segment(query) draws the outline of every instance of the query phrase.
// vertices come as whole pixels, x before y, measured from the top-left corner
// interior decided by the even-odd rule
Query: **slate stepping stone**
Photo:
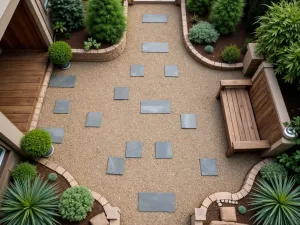
[[[168,53],[168,43],[160,42],[143,42],[142,47],[142,52],[147,53]]]
[[[61,144],[63,140],[64,134],[64,128],[40,128],[38,129],[44,130],[50,133],[50,134],[52,138],[52,142],[57,144]]]
[[[109,157],[108,160],[107,172],[105,173],[109,174],[118,175],[123,175],[124,171],[124,158],[122,157]]]
[[[179,76],[179,72],[178,67],[177,65],[165,65],[165,77],[177,77]]]
[[[54,111],[55,114],[68,114],[70,109],[70,101],[68,100],[56,100]]]
[[[181,114],[181,128],[184,129],[196,129],[196,115],[194,114]]]
[[[131,65],[130,70],[130,76],[133,77],[144,77],[144,65]]]
[[[102,119],[102,113],[100,112],[89,112],[87,115],[86,121],[86,125],[84,126],[89,127],[97,127],[97,128],[101,127]]]
[[[164,193],[140,192],[138,195],[138,211],[141,212],[175,212],[176,208],[175,209],[176,205],[175,194],[173,193]]]
[[[74,88],[75,86],[76,76],[72,75],[68,76],[69,75],[51,75],[50,81],[49,83],[49,87],[58,88]]]
[[[126,158],[142,158],[142,154],[143,146],[142,142],[134,141],[127,141],[126,146]]]
[[[145,23],[167,23],[168,19],[168,15],[162,14],[143,14],[143,17],[142,22]]]
[[[156,153],[156,159],[171,159],[172,157],[172,147],[171,142],[157,142],[155,143]]]
[[[141,113],[144,114],[170,114],[171,109],[170,108],[170,101],[166,100],[142,100],[141,103]]]
[[[129,88],[125,87],[116,87],[114,90],[114,100],[128,100],[129,96]]]
[[[200,158],[200,163],[201,175],[204,176],[217,176],[218,174],[217,166],[215,158],[202,158],[201,160]]]

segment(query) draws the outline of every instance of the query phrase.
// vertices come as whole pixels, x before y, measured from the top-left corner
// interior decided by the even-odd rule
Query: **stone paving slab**
[[[167,23],[168,21],[168,15],[164,14],[143,14],[142,22],[145,23]]]
[[[138,211],[141,212],[175,212],[176,208],[175,209],[176,205],[175,194],[173,193],[164,193],[140,192],[138,196]]]
[[[54,110],[53,112],[56,114],[68,114],[70,109],[70,101],[68,100],[56,100]]]
[[[165,65],[165,77],[178,77],[179,75],[179,70],[177,65]]]
[[[84,126],[89,127],[97,127],[97,128],[101,127],[102,119],[102,113],[100,112],[89,112],[88,114],[87,112],[86,125]]]
[[[204,176],[217,176],[218,174],[216,159],[214,158],[202,158],[201,160],[200,158],[200,163],[201,175]]]
[[[144,114],[170,114],[171,109],[170,108],[170,101],[166,100],[142,100],[141,103],[141,113]]]
[[[52,138],[52,142],[57,144],[61,144],[63,140],[64,134],[64,128],[40,128],[38,129],[44,130],[50,133],[50,134]]]
[[[58,88],[74,88],[75,86],[76,76],[72,75],[56,75],[52,74],[50,79],[49,86],[49,87]]]
[[[196,129],[196,115],[194,114],[181,114],[181,128],[184,129]]]
[[[172,157],[172,146],[171,142],[157,142],[155,143],[156,155],[156,159],[171,159]]]
[[[130,66],[130,76],[133,77],[144,77],[144,65],[140,65],[134,64]]]
[[[107,172],[105,173],[109,174],[118,175],[123,175],[124,171],[124,158],[122,157],[109,157],[108,160]]]
[[[126,158],[142,158],[142,154],[143,146],[142,142],[134,141],[127,141],[126,146]]]
[[[114,100],[128,100],[129,98],[129,88],[127,87],[116,87],[114,90]]]
[[[162,42],[143,42],[142,48],[142,52],[147,53],[168,53],[168,43]]]

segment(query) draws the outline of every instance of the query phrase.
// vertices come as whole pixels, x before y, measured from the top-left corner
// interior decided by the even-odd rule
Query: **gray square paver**
[[[122,157],[109,157],[108,159],[107,172],[105,173],[109,174],[118,175],[123,175],[124,171],[124,158]]]
[[[170,114],[171,109],[170,108],[170,101],[166,100],[142,100],[141,103],[141,113],[144,114]]]
[[[181,128],[186,129],[196,129],[196,115],[194,114],[181,114]]]
[[[141,212],[175,212],[176,208],[176,204],[175,195],[174,193],[164,193],[140,192],[138,195],[138,211]]]
[[[72,75],[54,75],[52,74],[50,79],[49,86],[49,87],[60,88],[74,88],[75,86],[76,76]]]
[[[100,112],[89,112],[88,114],[87,112],[86,125],[84,126],[89,127],[99,127],[97,128],[101,127],[102,119],[102,113]]]
[[[143,17],[142,22],[145,23],[167,23],[168,21],[168,15],[162,14],[143,14]]]
[[[116,87],[114,90],[114,100],[128,100],[129,96],[129,88],[125,87]]]
[[[171,159],[172,157],[172,146],[171,142],[157,142],[155,143],[156,155],[156,159]]]
[[[165,65],[165,77],[177,77],[179,76],[179,72],[178,67],[177,65]]]
[[[52,138],[52,142],[57,144],[61,144],[63,140],[64,134],[64,128],[40,128],[38,129],[44,130],[50,133],[50,134]]]
[[[144,65],[140,65],[134,64],[135,65],[131,65],[130,68],[130,76],[133,77],[144,77]]]
[[[127,141],[126,146],[126,158],[142,158],[142,154],[143,146],[142,142],[134,141]]]
[[[57,114],[68,114],[70,109],[70,101],[68,100],[56,100],[55,104],[54,113]]]
[[[201,175],[204,176],[217,176],[218,174],[216,159],[214,158],[202,158],[201,160],[200,158],[200,163]]]
[[[168,53],[168,43],[162,42],[143,42],[142,47],[142,52],[147,53]]]

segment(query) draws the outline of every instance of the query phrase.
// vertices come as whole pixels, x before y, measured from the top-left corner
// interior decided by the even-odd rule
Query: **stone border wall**
[[[120,225],[120,221],[121,213],[120,209],[117,207],[112,207],[109,203],[105,198],[105,197],[98,193],[93,191],[91,191],[93,198],[103,206],[106,216],[109,222],[109,225]],[[61,175],[67,180],[71,187],[78,186],[79,186],[79,184],[75,179],[67,170],[53,162],[48,160],[44,158],[41,158],[36,160],[39,163],[43,165],[57,173]]]
[[[90,62],[100,62],[109,61],[116,58],[122,53],[125,48],[126,44],[126,29],[125,31],[122,38],[119,43],[116,44],[110,47],[103,49],[96,50],[92,49],[93,50],[86,51],[83,49],[72,49],[72,55],[73,53],[72,60],[70,61]],[[128,1],[124,0],[124,5],[123,3],[124,9],[124,14],[127,20],[128,8]]]
[[[243,69],[243,63],[238,63],[232,64],[216,62],[209,59],[200,54],[193,46],[189,39],[188,34],[188,30],[186,14],[186,2],[185,0],[181,0],[181,10],[182,22],[183,32],[184,44],[188,51],[197,61],[206,66],[213,69],[220,70],[230,71]]]

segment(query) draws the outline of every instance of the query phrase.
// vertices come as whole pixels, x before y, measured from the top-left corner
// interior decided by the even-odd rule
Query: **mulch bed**
[[[104,210],[101,204],[96,201],[94,201],[94,205],[92,211],[87,215],[86,219],[80,222],[69,222],[69,221],[58,218],[57,220],[61,223],[59,224],[68,225],[89,225],[89,223],[90,219],[99,214],[103,212],[104,212]],[[62,176],[58,174],[57,173],[58,176],[56,181],[54,182],[58,184],[58,194],[61,195],[63,191],[70,187],[70,186],[66,179]],[[48,174],[55,172],[41,164],[37,163],[36,164],[38,172],[38,173],[43,179],[47,179]]]

